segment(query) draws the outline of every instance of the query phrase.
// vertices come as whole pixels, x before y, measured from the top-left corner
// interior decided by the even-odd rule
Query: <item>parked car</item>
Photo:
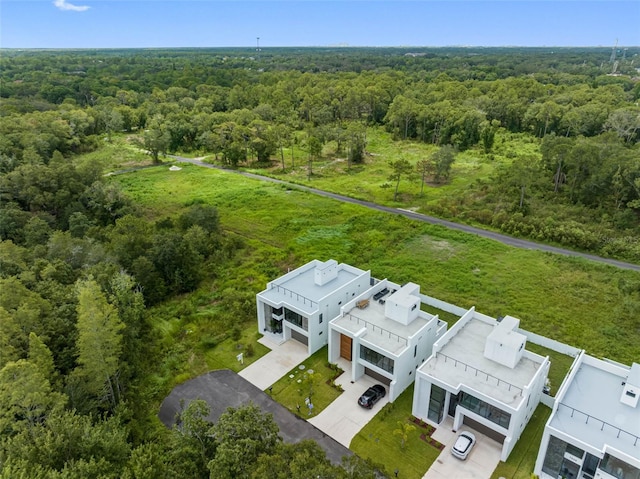
[[[359,405],[365,408],[371,409],[374,405],[377,402],[386,395],[386,389],[381,385],[377,384],[367,389],[358,400]]]
[[[469,454],[474,445],[476,441],[475,435],[473,433],[466,431],[460,433],[456,441],[451,450],[452,455],[460,459],[465,460]]]

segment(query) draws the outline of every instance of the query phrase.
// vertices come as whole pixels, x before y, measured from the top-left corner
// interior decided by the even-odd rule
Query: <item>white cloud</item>
[[[65,0],[54,0],[53,2],[55,6],[64,11],[77,11],[79,12],[88,10],[91,7],[87,6],[79,6],[69,3]]]

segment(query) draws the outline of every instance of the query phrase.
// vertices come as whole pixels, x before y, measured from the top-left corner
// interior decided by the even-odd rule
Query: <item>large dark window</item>
[[[428,419],[435,422],[439,424],[442,420],[444,411],[444,405],[446,397],[446,391],[438,386],[432,383],[431,387],[431,391],[429,403],[428,415]]]
[[[493,422],[506,429],[509,429],[510,418],[510,414],[467,393],[461,394],[460,395],[459,405]]]
[[[289,310],[285,308],[285,320],[299,327],[300,327],[306,331],[308,330],[308,323],[307,318],[295,312]]]
[[[599,469],[619,479],[640,479],[640,470],[617,458],[606,453],[600,464]]]
[[[550,436],[548,445],[542,469],[545,473],[555,477],[577,478],[580,470],[580,465],[568,458],[573,455],[580,463],[585,451],[564,441],[553,436]],[[570,456],[565,457],[565,453],[569,453]]]
[[[388,372],[393,373],[394,367],[394,361],[387,357],[362,345],[360,347],[360,358]]]

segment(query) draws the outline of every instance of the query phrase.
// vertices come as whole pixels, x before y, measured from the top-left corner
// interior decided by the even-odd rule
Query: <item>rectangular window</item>
[[[485,418],[508,430],[511,416],[510,414],[467,393],[461,394],[460,405],[465,408]]]
[[[307,318],[297,313],[285,308],[285,320],[299,327],[300,327],[306,331],[308,330],[308,322]]]
[[[431,384],[431,391],[428,412],[428,419],[437,423],[438,425],[442,420],[444,411],[444,407],[446,396],[445,390],[434,384]]]
[[[605,454],[600,464],[599,469],[617,478],[628,479],[636,479],[640,478],[640,469],[636,468],[629,464],[609,454]]]
[[[414,348],[414,359],[417,355],[417,345],[415,345]]]
[[[394,361],[391,359],[385,356],[362,345],[360,347],[360,358],[388,372],[393,373],[394,371]]]
[[[319,323],[322,323],[323,321],[323,315],[324,314],[320,313],[319,318]]]

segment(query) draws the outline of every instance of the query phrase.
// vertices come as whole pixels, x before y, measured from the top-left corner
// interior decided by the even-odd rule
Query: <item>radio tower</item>
[[[613,47],[609,62],[612,63],[614,63],[616,58],[617,51],[618,39],[616,39],[616,42],[614,47]]]
[[[256,37],[257,39],[257,46],[256,48],[258,60],[260,59],[260,48],[259,43],[260,37]]]

